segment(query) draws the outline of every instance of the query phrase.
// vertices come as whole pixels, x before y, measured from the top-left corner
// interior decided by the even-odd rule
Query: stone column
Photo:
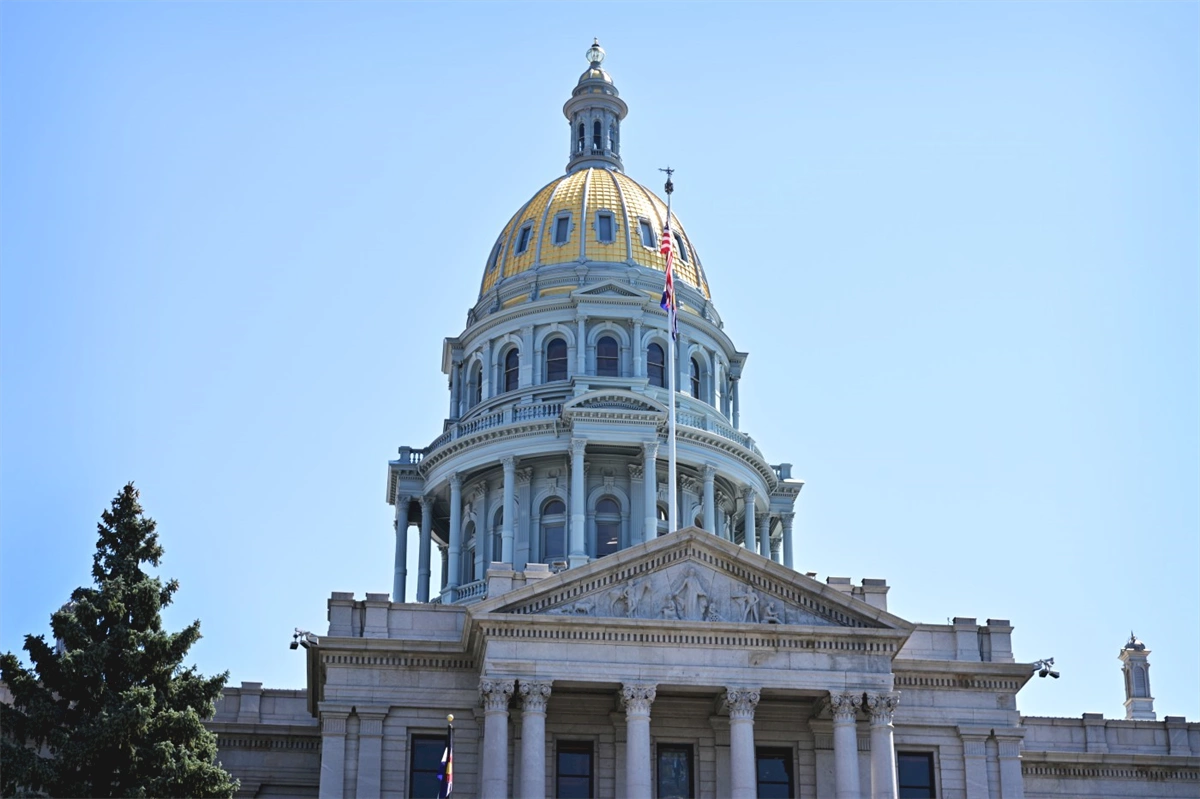
[[[795,512],[781,514],[783,529],[783,563],[786,567],[794,569],[793,554],[793,525]]]
[[[830,703],[833,714],[833,742],[835,766],[835,799],[861,799],[857,743],[856,713],[862,702],[862,694],[846,693],[833,693],[830,698]]]
[[[482,678],[480,682],[480,692],[485,710],[480,796],[484,799],[505,799],[508,795],[508,705],[514,689],[514,680]]]
[[[450,382],[451,398],[451,405],[450,418],[457,420],[461,415],[461,361],[457,359],[453,359],[451,366]]]
[[[514,522],[516,514],[515,491],[515,457],[510,456],[502,458],[503,476],[503,515],[501,531],[502,549],[500,561],[510,564],[514,564],[514,542],[513,538]]]
[[[641,320],[636,320],[633,324],[632,356],[634,377],[640,378],[646,376],[645,357],[645,353],[642,343],[643,326]]]
[[[448,584],[448,545],[438,544],[438,549],[440,556],[440,561],[441,565],[440,572],[440,583],[439,594],[445,591]]]
[[[730,726],[731,799],[757,799],[757,780],[756,757],[753,725],[755,709],[760,697],[760,691],[752,689],[727,689],[724,699],[729,712]]]
[[[421,511],[419,551],[417,601],[422,602],[429,602],[431,569],[432,521],[434,502],[433,496],[424,495],[420,496]]]
[[[545,751],[545,728],[546,708],[551,689],[551,682],[527,682],[522,680],[519,687],[523,708],[522,723],[521,775],[519,796],[523,799],[545,799],[546,772]]]
[[[872,799],[894,799],[898,796],[896,762],[893,738],[893,714],[899,700],[899,694],[895,692],[866,695],[866,703],[870,718],[871,764]]]
[[[745,505],[744,528],[744,547],[753,552],[757,550],[755,534],[755,493],[752,487],[746,486],[743,490],[743,496]]]
[[[657,536],[657,476],[656,461],[658,446],[658,442],[643,442],[644,498],[644,541],[653,541]]]
[[[586,363],[587,365],[586,355],[587,351],[586,332],[586,315],[580,313],[577,318],[576,354],[577,358],[576,365],[576,374],[581,377],[587,374]]]
[[[572,438],[570,442],[571,460],[571,491],[570,499],[571,513],[569,543],[569,566],[573,568],[587,563],[585,526],[586,522],[585,501],[584,456],[586,445],[586,439]]]
[[[1013,735],[1006,735],[1007,730],[997,729],[993,732],[997,738],[1000,776],[1000,799],[1024,799],[1023,779],[1020,753],[1021,739],[1024,734],[1024,730],[1013,730]]]
[[[653,799],[652,780],[650,733],[650,708],[656,696],[656,686],[652,684],[623,684],[621,698],[626,711],[626,754],[625,761],[626,779],[624,799]]]
[[[481,376],[481,391],[480,389],[481,402],[487,400],[492,396],[493,374],[492,351],[492,340],[487,340],[484,345],[483,350]]]
[[[386,708],[369,708],[355,707],[360,721],[358,758],[357,785],[356,795],[360,797],[381,796],[382,738],[382,725],[387,713]]]
[[[322,738],[319,795],[320,799],[342,799],[344,792],[344,781],[346,730],[346,720],[349,714],[348,709],[344,712],[336,712],[322,711],[320,715]]]
[[[534,329],[532,325],[526,325],[521,328],[522,347],[520,355],[519,373],[518,378],[519,388],[527,388],[534,384],[533,378],[535,365],[533,351],[533,333]]]
[[[759,548],[759,554],[768,559],[771,559],[771,538],[770,533],[771,519],[769,514],[764,514],[759,521],[759,536],[758,540]]]
[[[731,375],[730,379],[731,383],[732,405],[732,422],[734,428],[740,430],[739,391],[738,393],[739,378]]]
[[[396,496],[394,576],[392,596],[392,601],[400,603],[405,601],[407,571],[407,535],[409,524],[409,505],[411,498],[408,494]]]
[[[717,530],[715,512],[715,501],[714,497],[716,468],[709,464],[705,464],[703,468],[703,524],[706,531],[716,534]]]
[[[989,727],[967,728],[959,726],[958,731],[963,744],[966,795],[967,799],[988,799],[990,793],[987,766],[986,742],[991,732]]]
[[[460,583],[461,567],[462,527],[461,523],[462,503],[462,479],[456,472],[450,475],[450,519],[449,544],[447,562],[447,578],[446,582],[447,600],[453,602],[456,597],[455,590]]]

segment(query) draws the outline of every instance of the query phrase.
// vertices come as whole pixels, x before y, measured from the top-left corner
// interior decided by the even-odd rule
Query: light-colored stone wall
[[[217,735],[219,761],[241,784],[238,797],[272,796],[317,797],[320,774],[321,741],[317,721],[308,711],[306,690],[263,689],[261,683],[243,682],[240,687],[227,687],[216,705],[216,715],[205,725]]]

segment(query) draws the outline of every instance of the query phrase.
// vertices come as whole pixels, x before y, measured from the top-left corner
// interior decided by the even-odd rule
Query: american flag
[[[671,230],[669,224],[664,227],[660,247],[660,252],[666,259],[664,291],[659,305],[667,312],[672,339],[676,339],[678,333],[676,303],[673,274],[673,260],[674,250]]]

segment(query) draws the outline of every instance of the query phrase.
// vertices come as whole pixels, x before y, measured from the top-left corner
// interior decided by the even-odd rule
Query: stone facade
[[[455,718],[455,796],[504,797],[851,797],[1200,796],[1200,725],[1173,717],[1154,722],[1146,647],[1132,638],[1122,652],[1129,720],[1024,718],[1016,696],[1037,669],[1014,658],[1010,623],[961,617],[946,625],[916,624],[888,613],[884,580],[814,579],[795,570],[794,506],[803,486],[786,463],[770,464],[740,424],[738,387],[748,356],[736,348],[712,303],[699,254],[663,201],[621,173],[618,129],[627,112],[596,45],[564,111],[572,131],[567,174],[545,186],[506,224],[487,260],[481,290],[461,332],[443,343],[450,406],[443,433],[425,447],[404,446],[388,467],[385,499],[396,508],[393,594],[332,593],[326,634],[306,637],[307,690],[273,691],[251,682],[227,691],[214,721],[223,763],[241,779],[244,796],[413,797],[432,791],[449,715]],[[666,262],[658,248],[664,228],[674,250],[679,317],[675,348],[660,301]],[[677,479],[672,487],[668,415],[675,402]],[[419,543],[417,564],[406,560],[413,527]],[[418,602],[404,603],[412,576]]]

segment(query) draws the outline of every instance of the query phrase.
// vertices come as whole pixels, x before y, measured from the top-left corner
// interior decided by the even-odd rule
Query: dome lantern
[[[601,66],[606,54],[596,38],[585,54],[589,67],[580,77],[571,97],[564,106],[563,112],[570,124],[570,156],[567,167],[567,173],[591,167],[622,171],[623,167],[620,157],[620,124],[628,111],[627,105],[621,100],[611,77]]]

